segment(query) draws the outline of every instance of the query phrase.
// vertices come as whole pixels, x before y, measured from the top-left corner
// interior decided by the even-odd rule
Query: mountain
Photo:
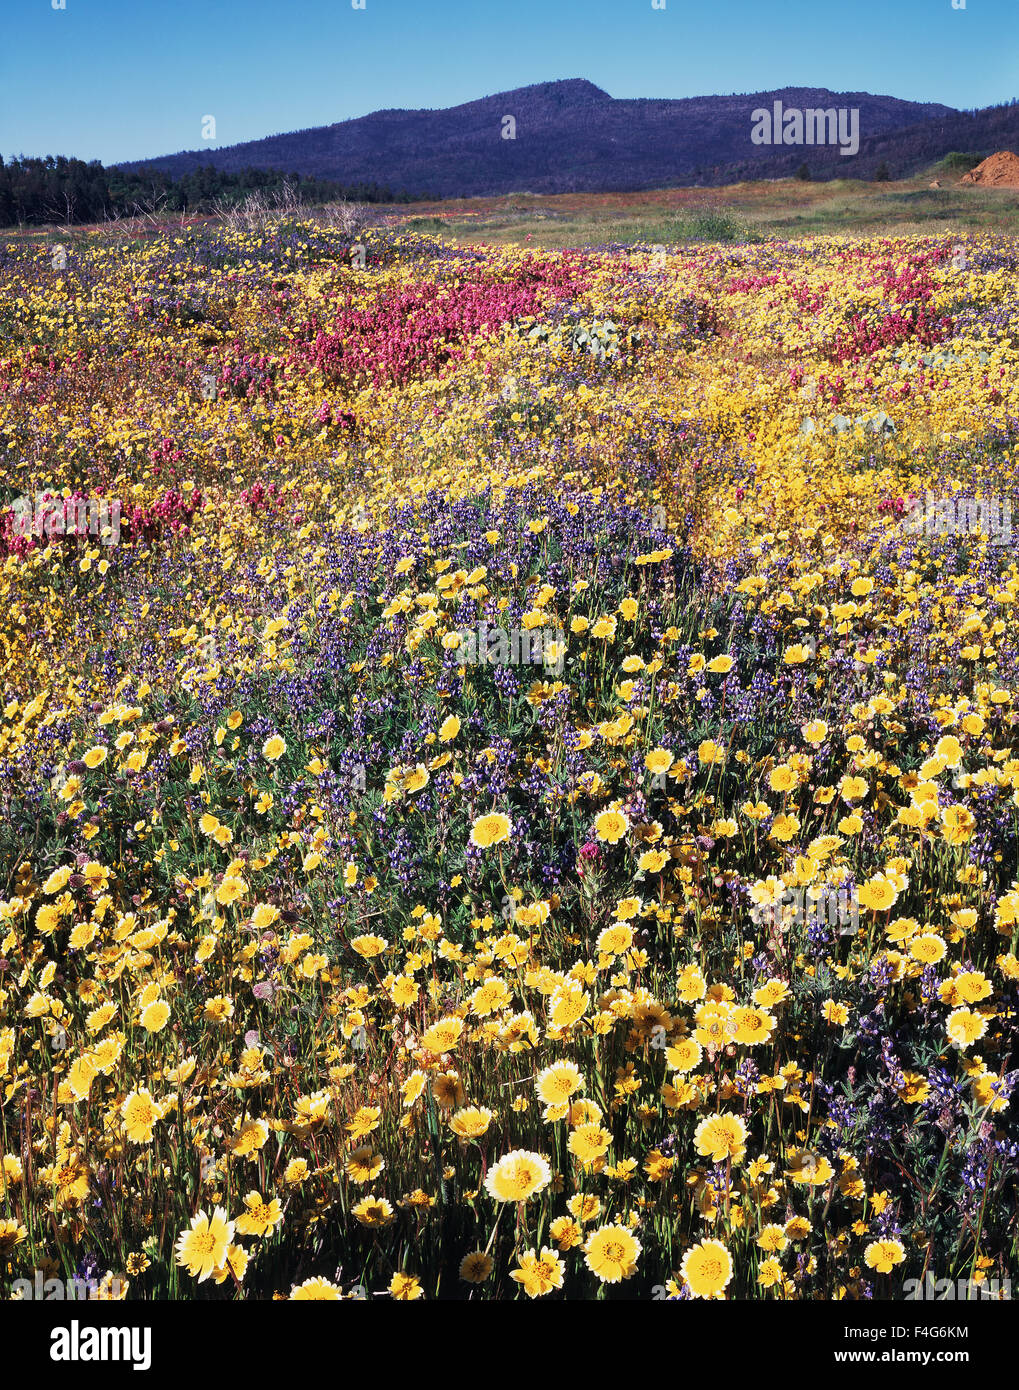
[[[187,151],[119,166],[129,170],[161,169],[177,178],[207,165],[229,173],[251,168],[276,169],[348,184],[374,183],[428,197],[470,196],[516,192],[628,191],[687,183],[715,183],[740,170],[736,177],[778,177],[771,169],[791,162],[794,170],[806,158],[833,164],[829,178],[856,175],[858,161],[821,148],[785,150],[751,143],[752,112],[781,100],[785,109],[858,108],[861,144],[935,121],[949,123],[962,114],[938,103],[918,103],[860,92],[835,93],[826,89],[792,88],[757,93],[677,99],[616,99],[587,80],[572,79],[523,87],[443,110],[381,110],[363,117],[212,150]],[[515,120],[515,138],[504,138],[506,116]]]
[[[957,151],[977,156],[973,163],[997,150],[1019,149],[1019,103],[1013,102],[972,111],[954,111],[909,125],[868,134],[862,116],[859,154],[852,158],[842,157],[837,147],[800,147],[772,152],[762,161],[736,163],[711,167],[702,181],[714,185],[732,183],[742,179],[791,177],[805,162],[813,180],[844,178],[871,179],[883,163],[892,179],[913,177],[926,171],[931,164]]]

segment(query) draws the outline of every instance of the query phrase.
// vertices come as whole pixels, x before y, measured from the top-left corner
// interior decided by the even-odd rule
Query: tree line
[[[255,192],[271,195],[288,189],[297,200],[310,205],[344,199],[364,203],[409,202],[411,194],[393,191],[373,181],[347,185],[325,178],[255,168],[226,172],[206,164],[177,176],[158,169],[129,170],[64,156],[16,157],[5,160],[0,155],[0,226],[92,223],[145,213],[201,214],[236,205]]]

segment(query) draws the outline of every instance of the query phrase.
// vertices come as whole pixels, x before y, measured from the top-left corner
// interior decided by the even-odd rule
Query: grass
[[[723,208],[707,208],[683,213],[668,219],[635,222],[632,226],[628,225],[618,241],[631,244],[672,244],[686,242],[711,242],[732,243],[759,242],[764,239],[761,233],[737,216]]]
[[[820,183],[786,180],[746,182],[717,189],[679,188],[633,193],[536,195],[522,194],[418,204],[387,211],[390,217],[416,231],[441,232],[462,243],[498,245],[522,242],[544,248],[607,244],[753,241],[830,235],[957,234],[976,231],[1014,233],[1019,230],[1019,191],[959,184],[959,179],[977,160],[977,156],[952,154],[914,179],[877,183],[846,179]],[[928,187],[935,178],[945,186]]]
[[[977,155],[953,152],[913,179],[877,183],[846,179],[817,183],[789,179],[745,182],[720,188],[675,188],[628,193],[541,195],[523,192],[487,198],[456,199],[369,208],[370,218],[469,244],[503,245],[521,243],[545,249],[611,244],[753,243],[771,238],[786,239],[831,235],[961,234],[967,232],[1019,233],[1019,191],[960,184],[961,176],[980,161]],[[91,229],[55,226],[22,228],[6,234],[44,242],[61,241],[71,250],[95,235]],[[135,220],[111,224],[111,232],[130,241],[146,240],[160,229]]]

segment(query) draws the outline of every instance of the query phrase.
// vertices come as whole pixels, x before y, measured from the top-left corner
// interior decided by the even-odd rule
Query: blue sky
[[[954,9],[950,0],[721,0],[665,0],[666,9],[653,10],[651,0],[366,0],[362,11],[346,0],[65,0],[66,9],[52,9],[53,0],[7,0],[0,60],[0,153],[36,155],[61,153],[110,162],[225,144],[344,119],[388,107],[442,107],[534,82],[584,76],[616,97],[678,97],[806,85],[878,93],[963,107],[984,106],[1019,95],[1019,0],[966,0],[966,9]],[[202,118],[216,116],[216,141],[202,140]]]

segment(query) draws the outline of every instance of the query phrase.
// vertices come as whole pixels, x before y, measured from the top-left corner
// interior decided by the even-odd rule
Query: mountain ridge
[[[793,86],[759,92],[679,98],[615,98],[585,78],[570,78],[509,89],[448,108],[384,108],[359,117],[212,149],[182,151],[145,160],[123,161],[119,167],[130,170],[161,169],[176,176],[208,166],[227,171],[262,167],[352,184],[373,182],[423,197],[481,196],[519,192],[629,191],[683,184],[714,184],[748,178],[782,177],[806,161],[814,177],[870,177],[880,161],[896,160],[905,166],[894,175],[913,172],[960,145],[950,143],[960,130],[983,138],[988,122],[940,103],[907,101],[887,95]],[[750,138],[752,110],[771,107],[775,101],[799,110],[848,107],[859,111],[860,154],[844,157],[837,146],[752,145]],[[1005,124],[1019,136],[1019,112]],[[998,137],[992,148],[1009,142]]]

